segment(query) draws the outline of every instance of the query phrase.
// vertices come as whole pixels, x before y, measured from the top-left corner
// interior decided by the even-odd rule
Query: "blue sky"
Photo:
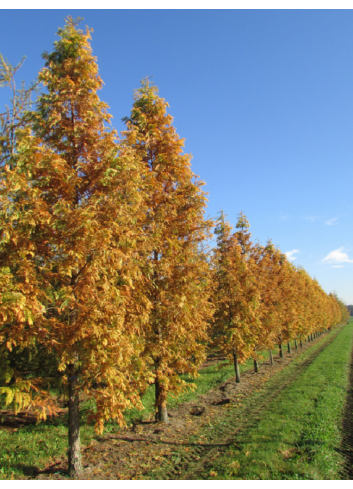
[[[129,114],[133,91],[144,76],[152,76],[160,91],[160,95],[168,101],[178,134],[186,140],[185,150],[193,155],[193,171],[207,183],[205,188],[209,193],[208,215],[215,216],[222,208],[234,226],[241,210],[248,216],[254,240],[265,243],[269,237],[284,252],[294,252],[289,256],[316,278],[327,292],[334,291],[348,303],[353,304],[353,194],[351,188],[353,181],[353,62],[353,10],[204,10],[65,10],[1,10],[0,52],[14,65],[26,54],[27,58],[18,78],[30,83],[43,66],[42,51],[51,51],[57,28],[64,25],[64,17],[68,15],[85,17],[82,26],[94,27],[92,45],[105,85],[99,96],[109,104],[115,128],[122,131],[121,118]],[[0,108],[8,100],[9,90],[0,89]]]

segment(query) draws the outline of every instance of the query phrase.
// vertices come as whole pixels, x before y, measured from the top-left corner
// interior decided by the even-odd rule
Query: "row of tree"
[[[15,69],[1,57],[0,83],[13,89],[12,105],[0,118],[0,392],[16,410],[30,408],[43,418],[57,409],[49,389],[57,384],[69,391],[69,469],[72,476],[81,472],[79,424],[79,397],[95,401],[91,416],[99,433],[107,419],[116,419],[123,425],[125,409],[142,406],[140,398],[150,383],[156,387],[156,421],[168,422],[167,399],[169,393],[176,395],[187,387],[179,375],[186,372],[196,377],[198,366],[205,360],[209,346],[218,348],[233,361],[239,382],[238,363],[252,355],[257,370],[257,351],[293,340],[300,341],[315,332],[323,331],[347,319],[347,309],[333,294],[327,295],[303,269],[293,266],[271,242],[264,247],[251,242],[246,217],[241,213],[235,234],[222,213],[216,224],[217,245],[212,252],[205,246],[215,222],[204,217],[207,198],[200,180],[191,172],[190,155],[183,154],[183,140],[178,137],[167,112],[168,104],[158,96],[157,89],[146,79],[135,93],[133,106],[121,139],[111,127],[107,106],[96,94],[103,84],[90,45],[90,31],[82,32],[70,17],[59,34],[52,53],[44,55],[45,66],[39,74],[37,83],[28,90],[17,90],[14,81]],[[45,90],[37,97],[34,111],[29,106],[30,96],[40,82]]]
[[[222,212],[216,224],[217,245],[213,253],[212,262],[215,279],[213,330],[213,344],[217,345],[234,363],[237,382],[240,382],[238,364],[251,356],[254,358],[254,369],[258,370],[257,354],[259,350],[269,349],[271,365],[273,361],[272,350],[275,344],[279,344],[279,355],[283,357],[282,343],[288,343],[288,352],[292,351],[290,341],[294,340],[296,348],[307,336],[309,341],[316,335],[343,321],[347,321],[349,313],[345,305],[333,294],[326,294],[321,288],[316,280],[311,278],[303,268],[295,266],[287,260],[286,256],[269,241],[266,246],[250,242],[249,224],[242,212],[236,226],[237,232],[233,233]]]

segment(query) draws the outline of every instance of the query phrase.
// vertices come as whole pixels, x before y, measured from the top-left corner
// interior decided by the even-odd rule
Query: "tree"
[[[269,240],[265,247],[258,245],[258,254],[259,258],[257,263],[258,267],[257,280],[258,288],[261,295],[261,313],[262,333],[256,348],[268,348],[270,356],[270,364],[273,365],[273,358],[272,351],[275,341],[279,337],[281,329],[281,321],[282,297],[281,278],[283,270],[282,267],[286,260],[285,256]]]
[[[240,383],[240,377],[238,364],[246,360],[249,356],[253,356],[256,362],[255,347],[261,334],[260,293],[257,284],[257,250],[250,240],[250,234],[247,230],[249,226],[246,216],[241,212],[237,224],[238,231],[231,235],[232,229],[222,212],[217,222],[215,233],[217,237],[217,246],[214,251],[213,262],[215,288],[214,295],[215,311],[213,325],[213,334],[214,342],[229,359],[234,362],[236,381]]]
[[[35,378],[41,368],[45,368],[51,375],[55,369],[56,363],[55,359],[43,354],[43,349],[38,349],[34,342],[16,345],[8,341],[8,337],[2,324],[9,325],[16,320],[20,320],[21,316],[27,317],[31,310],[16,280],[16,268],[6,267],[0,267],[0,319],[0,394],[6,395],[6,405],[13,405],[15,412],[30,406],[35,411],[39,418],[45,419],[47,410],[52,413],[56,411],[55,406],[42,388],[42,383]],[[5,111],[0,114],[0,186],[6,186],[6,169],[13,169],[16,164],[16,158],[18,147],[17,132],[28,124],[26,117],[26,111],[32,106],[32,96],[37,91],[38,82],[33,82],[27,89],[23,81],[20,88],[17,87],[16,76],[24,61],[25,56],[17,66],[13,66],[0,53],[0,87],[9,88],[12,94],[9,105],[5,105]],[[0,237],[6,238],[6,233]]]
[[[123,424],[123,410],[140,403],[138,395],[141,382],[142,361],[139,357],[141,327],[147,319],[148,301],[138,289],[143,278],[136,258],[143,247],[142,231],[137,225],[145,211],[141,191],[141,166],[134,154],[125,148],[119,154],[115,131],[107,127],[110,118],[106,104],[100,101],[97,92],[102,86],[96,61],[91,52],[89,29],[84,33],[76,28],[77,22],[68,17],[65,28],[58,31],[59,38],[52,53],[43,55],[47,63],[38,78],[47,89],[38,99],[36,110],[27,117],[33,126],[18,132],[18,150],[14,170],[7,166],[6,181],[2,186],[1,204],[2,240],[0,252],[0,263],[4,270],[15,270],[17,298],[10,324],[7,318],[1,333],[9,348],[18,344],[25,346],[35,342],[45,346],[48,353],[54,352],[69,392],[69,470],[71,475],[79,475],[81,471],[79,423],[79,392],[95,401],[95,408],[91,414],[98,432],[102,432],[105,420],[115,418]]]
[[[135,93],[133,106],[130,117],[124,119],[128,129],[125,133],[126,145],[138,154],[144,165],[142,194],[146,197],[146,213],[141,221],[148,246],[142,257],[144,274],[146,278],[144,291],[151,304],[148,327],[145,334],[144,356],[150,363],[154,377],[156,404],[156,420],[168,423],[167,404],[168,393],[176,394],[186,387],[179,374],[186,373],[197,376],[197,367],[205,357],[208,321],[212,313],[212,307],[208,299],[210,282],[208,261],[202,244],[208,236],[212,222],[204,219],[206,196],[202,189],[203,184],[190,169],[191,156],[182,152],[184,143],[176,133],[172,123],[172,118],[167,112],[168,104],[158,96],[157,88],[146,79]]]

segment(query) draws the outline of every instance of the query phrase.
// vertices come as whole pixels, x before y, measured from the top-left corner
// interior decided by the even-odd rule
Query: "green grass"
[[[18,479],[31,474],[35,468],[42,470],[57,457],[64,456],[67,450],[67,415],[60,420],[49,420],[43,423],[24,427],[12,432],[0,428],[0,479]],[[182,378],[188,383],[195,383],[198,388],[194,391],[189,389],[177,398],[168,397],[168,407],[172,409],[181,403],[195,399],[219,384],[234,376],[234,367],[225,361],[201,370],[199,378],[193,379],[183,374]],[[141,400],[145,408],[141,411],[134,409],[125,412],[125,418],[128,425],[147,418],[154,412],[154,387],[150,386]],[[87,425],[85,413],[89,404],[84,402],[81,406],[81,445],[87,445],[97,436],[92,425]],[[120,429],[116,422],[108,422],[105,426],[105,433],[116,432]],[[251,359],[240,367],[241,372],[253,367]]]
[[[334,449],[339,443],[339,423],[346,390],[347,367],[352,328],[352,322],[337,338],[293,384],[282,392],[281,399],[270,406],[255,429],[245,432],[235,449],[229,451],[220,462],[213,467],[219,478],[278,478],[320,478],[323,473],[326,478],[334,478],[337,473],[337,466],[340,462],[340,456]],[[36,425],[27,426],[12,432],[1,430],[0,443],[0,479],[18,479],[25,478],[32,473],[34,469],[42,469],[55,458],[65,456],[67,448],[67,421],[65,417]],[[169,396],[168,405],[171,410],[183,402],[193,400],[234,376],[234,367],[225,361],[202,370],[197,380],[182,376],[187,383],[195,383],[198,389],[194,391],[188,390],[176,398]],[[152,385],[142,399],[144,407],[143,411],[133,410],[126,412],[126,421],[128,425],[150,416],[154,410],[154,390]],[[81,440],[83,445],[88,445],[96,436],[93,426],[87,424],[84,411],[88,407],[87,403],[82,403]],[[275,382],[280,384],[282,375],[289,369],[294,369],[302,356],[319,347],[320,343],[313,346],[275,377]],[[120,428],[114,421],[106,424],[105,432],[117,432]],[[241,372],[253,367],[251,358],[241,368]],[[287,450],[292,450],[290,460],[282,455]],[[225,418],[219,420],[219,425],[225,424],[229,421]],[[248,400],[243,400],[245,408]],[[270,379],[265,388],[272,383]]]
[[[340,452],[342,414],[344,409],[347,390],[349,360],[352,344],[353,320],[345,326],[333,342],[327,346],[303,372],[259,413],[259,419],[255,420],[236,437],[236,444],[211,466],[212,474],[207,473],[208,478],[214,477],[220,479],[340,479],[340,471],[344,460]],[[320,342],[297,359],[266,385],[267,390],[280,386],[282,379],[315,349],[320,347]],[[251,418],[251,407],[248,414]]]

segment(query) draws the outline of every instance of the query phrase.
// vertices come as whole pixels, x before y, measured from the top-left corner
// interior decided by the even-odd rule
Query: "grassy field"
[[[239,402],[224,406],[212,421],[204,421],[183,447],[174,449],[171,459],[169,454],[150,474],[146,474],[143,478],[172,479],[332,479],[343,477],[341,471],[344,457],[340,450],[342,413],[347,393],[348,366],[352,342],[353,321],[349,325],[334,331],[313,344],[294,360]],[[38,425],[30,425],[16,429],[0,428],[0,479],[20,479],[30,477],[37,469],[41,470],[59,457],[64,457],[67,449],[67,420],[64,416]],[[181,397],[169,399],[169,408],[174,409],[179,405],[198,398],[234,376],[234,367],[223,362],[201,370],[197,380],[184,378],[188,382],[195,382],[197,391],[187,391]],[[144,411],[133,410],[125,414],[129,425],[151,417],[154,412],[152,386],[143,397]],[[85,419],[85,410],[89,406],[82,404],[81,438],[83,446],[91,446],[94,440],[99,446],[100,439]],[[120,429],[116,423],[107,423],[106,432],[118,436]],[[240,367],[242,372],[252,368],[252,359]],[[108,451],[114,466],[114,455],[108,445]],[[205,446],[205,440],[211,440],[209,447]],[[96,458],[103,457],[103,453],[97,454]]]
[[[334,479],[346,478],[343,472],[345,461],[341,448],[342,436],[341,428],[348,386],[348,368],[352,346],[353,321],[343,328],[335,339],[324,348],[319,343],[308,350],[267,383],[263,389],[244,401],[241,409],[235,406],[227,411],[226,415],[189,440],[196,444],[202,439],[211,440],[214,447],[220,442],[228,447],[224,450],[215,448],[201,452],[184,466],[179,467],[181,474],[178,478],[205,479]],[[163,469],[150,477],[164,478]],[[334,330],[329,336],[336,335]],[[228,430],[233,425],[233,431]]]
[[[67,415],[57,419],[53,419],[37,425],[30,425],[15,429],[0,428],[0,479],[15,479],[32,474],[36,468],[41,470],[56,458],[65,455],[67,448]],[[194,383],[198,389],[194,390],[189,389],[177,398],[169,396],[168,403],[169,408],[174,408],[181,403],[194,399],[235,375],[234,374],[234,367],[224,361],[201,370],[200,375],[196,380],[186,376],[182,376],[187,383]],[[150,417],[154,411],[154,389],[152,385],[147,391],[142,400],[144,407],[143,412],[136,409],[128,411],[125,416],[127,424],[130,426],[134,423]],[[97,436],[92,425],[87,424],[85,414],[89,407],[86,402],[81,407],[81,442],[83,446],[90,444]],[[105,429],[105,433],[114,433],[119,432],[119,425],[114,422],[108,422]],[[252,359],[239,367],[242,372],[252,367]]]

